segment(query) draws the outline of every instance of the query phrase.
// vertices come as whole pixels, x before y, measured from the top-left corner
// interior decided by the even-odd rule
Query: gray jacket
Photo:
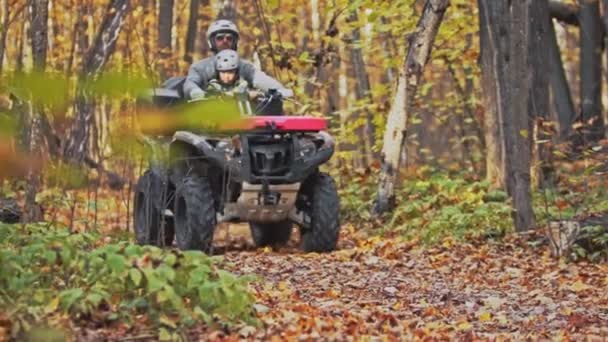
[[[183,88],[185,96],[190,98],[192,91],[204,91],[207,87],[209,83],[216,76],[214,56],[210,56],[191,65],[186,79]],[[263,91],[267,91],[271,89],[276,89],[285,97],[289,97],[293,96],[293,92],[285,87],[279,82],[262,71],[255,68],[252,63],[241,59],[239,62],[239,77],[245,80],[256,89]]]

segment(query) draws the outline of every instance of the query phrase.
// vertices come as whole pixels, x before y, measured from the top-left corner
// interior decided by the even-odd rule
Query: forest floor
[[[295,236],[288,247],[278,250],[252,248],[247,226],[239,225],[226,228],[218,238],[219,251],[225,255],[224,267],[238,274],[256,274],[261,278],[252,285],[257,301],[255,309],[262,323],[258,328],[243,327],[231,333],[214,331],[204,338],[241,338],[286,340],[305,339],[339,339],[373,337],[410,340],[430,338],[487,339],[571,339],[608,340],[608,264],[568,263],[551,258],[548,247],[539,237],[532,235],[508,238],[498,243],[455,243],[448,240],[435,248],[421,248],[414,242],[401,241],[396,238],[369,238],[351,226],[344,227],[337,252],[326,254],[304,254],[298,251]]]

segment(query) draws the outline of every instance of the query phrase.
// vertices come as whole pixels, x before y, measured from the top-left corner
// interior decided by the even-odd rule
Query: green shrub
[[[156,327],[170,330],[191,325],[199,320],[210,324],[217,320],[226,325],[242,321],[255,324],[252,310],[253,298],[247,289],[250,278],[241,278],[217,268],[213,259],[200,252],[193,251],[185,252],[138,246],[125,241],[103,245],[100,233],[71,233],[67,230],[39,225],[0,225],[0,310],[7,312],[14,323],[13,335],[25,330],[33,323],[47,322],[55,316],[66,315],[76,322],[92,322],[98,325],[108,325],[115,321],[133,325],[138,315]]]

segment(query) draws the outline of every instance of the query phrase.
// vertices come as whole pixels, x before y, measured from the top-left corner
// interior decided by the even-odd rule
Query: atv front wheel
[[[173,241],[174,233],[172,220],[164,217],[163,212],[165,208],[165,201],[167,197],[167,190],[161,175],[157,172],[148,169],[139,179],[136,186],[134,196],[134,208],[133,212],[134,218],[134,230],[137,243],[141,245],[151,245],[160,246],[159,241],[163,241],[165,246],[170,246]]]
[[[288,242],[292,232],[293,224],[288,221],[280,221],[282,222],[264,223],[249,223],[252,238],[256,247],[261,247],[273,245],[279,246],[284,245]]]
[[[340,204],[335,182],[328,174],[322,173],[318,173],[307,180],[303,186],[305,190],[306,198],[303,209],[310,215],[311,221],[310,227],[301,229],[302,249],[306,252],[329,252],[335,250],[339,235],[340,228],[339,211]]]
[[[216,214],[212,189],[207,179],[194,176],[189,176],[184,178],[180,185],[176,188],[175,198],[174,217],[176,242],[179,249],[184,250],[201,250],[207,253],[210,252],[216,223]]]

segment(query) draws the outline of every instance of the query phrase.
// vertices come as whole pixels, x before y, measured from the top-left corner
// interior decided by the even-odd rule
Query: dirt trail
[[[224,253],[227,267],[238,274],[258,274],[262,280],[254,285],[258,301],[255,308],[264,325],[256,329],[246,327],[237,332],[242,337],[266,339],[276,337],[282,339],[311,338],[344,339],[348,336],[383,336],[402,339],[433,337],[477,338],[510,337],[517,340],[527,337],[541,338],[592,337],[598,340],[608,340],[608,265],[572,264],[561,263],[549,257],[546,247],[532,247],[522,239],[495,244],[476,245],[447,243],[436,248],[423,249],[413,244],[390,239],[362,239],[350,231],[343,234],[338,251],[330,254],[301,254],[294,243],[282,250],[242,248],[250,244],[247,227],[237,226],[230,229],[230,243]],[[236,242],[238,251],[231,247]]]

